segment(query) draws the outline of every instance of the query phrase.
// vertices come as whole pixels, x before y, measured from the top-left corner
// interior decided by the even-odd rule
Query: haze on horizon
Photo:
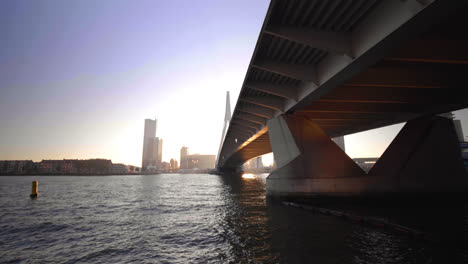
[[[141,166],[144,118],[158,119],[157,136],[163,139],[163,162],[174,158],[179,159],[179,150],[184,145],[189,147],[191,153],[217,154],[223,121],[226,90],[230,92],[232,109],[234,107],[269,4],[268,0],[248,1],[156,1],[148,0],[136,1],[124,0],[102,1],[80,0],[65,1],[51,0],[30,1],[4,0],[0,2],[0,30],[2,38],[0,45],[0,159],[31,159],[37,161],[44,159],[105,158],[117,162]],[[403,125],[394,126],[345,137],[347,152],[352,157],[379,156]],[[463,122],[464,128],[468,133],[467,110],[455,112]]]

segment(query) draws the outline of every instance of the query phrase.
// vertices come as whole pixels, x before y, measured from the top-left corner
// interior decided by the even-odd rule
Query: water
[[[450,209],[442,215],[440,210],[432,211],[433,218],[423,214],[425,221],[418,228],[429,230],[446,230],[443,243],[433,243],[375,227],[367,226],[338,217],[317,214],[304,210],[283,205],[265,198],[265,175],[257,175],[253,178],[223,177],[212,175],[167,174],[148,176],[78,176],[0,177],[0,263],[7,263],[343,263],[462,263],[468,260],[464,243],[468,229],[468,211],[466,206]],[[406,209],[394,208],[385,216],[400,223],[413,224],[419,218]],[[34,201],[29,198],[31,181],[39,180],[39,198]],[[374,212],[379,215],[385,210],[361,206],[359,210],[349,207],[345,209],[361,213]],[[448,215],[452,224],[448,227],[438,225],[440,219]]]

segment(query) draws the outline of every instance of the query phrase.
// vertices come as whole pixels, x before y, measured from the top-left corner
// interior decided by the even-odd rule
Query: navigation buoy
[[[38,181],[33,181],[32,184],[32,192],[30,196],[32,198],[37,198],[38,196]]]

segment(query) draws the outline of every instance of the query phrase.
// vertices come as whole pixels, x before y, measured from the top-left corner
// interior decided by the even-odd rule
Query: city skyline
[[[189,1],[164,2],[146,1],[135,2],[116,0],[112,5],[99,1],[30,1],[22,2],[7,0],[0,3],[0,29],[4,40],[0,44],[0,88],[2,92],[0,99],[0,160],[84,159],[97,158],[110,159],[114,162],[141,166],[143,133],[142,120],[157,115],[160,124],[159,137],[164,139],[163,160],[178,159],[181,146],[189,146],[194,153],[217,154],[223,126],[226,90],[230,92],[230,104],[234,107],[270,1],[201,1],[194,5]],[[399,124],[376,131],[371,131],[345,137],[347,153],[352,157],[371,157],[380,155],[403,125]],[[456,117],[462,119],[463,129],[467,132],[467,110],[455,112]],[[179,12],[186,6],[193,8],[193,12]]]
[[[163,159],[178,158],[181,145],[189,145],[194,152],[217,154],[221,132],[226,89],[237,96],[267,9],[269,1],[242,1],[232,2],[206,1],[192,6],[192,11],[186,14],[180,11],[183,6],[191,6],[191,2],[169,2],[141,1],[137,3],[119,0],[110,5],[106,2],[86,1],[59,2],[46,0],[39,2],[1,1],[0,6],[0,28],[5,41],[0,42],[1,63],[0,84],[2,91],[0,107],[2,127],[0,133],[0,159],[23,159],[106,158],[127,164],[141,165],[143,132],[141,120],[157,115],[160,126],[158,136],[164,139]],[[237,98],[232,98],[233,105]]]

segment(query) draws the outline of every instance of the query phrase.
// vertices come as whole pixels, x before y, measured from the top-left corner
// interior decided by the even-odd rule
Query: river
[[[385,218],[396,223],[428,232],[435,236],[436,241],[428,241],[389,230],[364,224],[340,217],[322,214],[285,205],[280,202],[265,198],[265,175],[250,175],[242,177],[231,177],[203,174],[162,174],[145,176],[0,176],[0,263],[326,263],[468,263],[468,210],[466,199],[458,204],[401,207],[389,206],[334,204],[332,208]],[[39,197],[33,200],[29,197],[32,180],[39,180]]]

